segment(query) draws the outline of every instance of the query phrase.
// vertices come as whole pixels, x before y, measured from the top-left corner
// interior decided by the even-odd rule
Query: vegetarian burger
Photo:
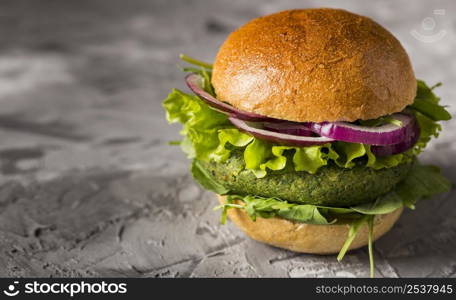
[[[258,241],[299,252],[323,254],[339,253],[339,261],[348,250],[368,245],[373,276],[372,242],[392,228],[405,207],[414,209],[417,201],[449,190],[450,184],[435,167],[420,164],[416,158],[433,136],[437,137],[441,128],[438,121],[451,119],[450,115],[440,104],[431,87],[416,79],[408,56],[398,40],[389,32],[371,19],[338,9],[303,9],[285,11],[254,19],[230,34],[219,50],[213,65],[201,62],[183,55],[181,59],[195,66],[184,68],[189,73],[185,80],[193,95],[174,89],[164,101],[168,121],[183,123],[181,147],[192,160],[192,175],[202,186],[218,194],[223,224],[227,216],[249,236]]]

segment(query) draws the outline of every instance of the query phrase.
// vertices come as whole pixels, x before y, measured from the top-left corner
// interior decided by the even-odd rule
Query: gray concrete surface
[[[179,149],[168,146],[167,141],[178,138],[178,127],[166,125],[161,102],[171,87],[184,88],[183,75],[175,66],[180,52],[211,61],[228,32],[254,17],[288,8],[326,6],[341,7],[373,17],[393,32],[409,51],[418,77],[433,83],[441,81],[445,84],[437,91],[452,113],[456,112],[455,98],[456,62],[455,57],[456,1],[263,1],[172,1],[168,0],[116,1],[11,1],[1,0],[0,8],[0,276],[39,276],[282,277],[368,276],[367,251],[363,249],[350,253],[341,264],[334,257],[296,254],[260,244],[246,238],[232,225],[219,226],[219,215],[211,210],[216,203],[213,194],[204,191],[193,182],[188,172],[189,163]],[[454,190],[449,194],[421,202],[415,212],[407,211],[393,230],[375,244],[378,276],[392,277],[421,276],[456,276],[456,194]],[[445,124],[441,138],[433,142],[422,156],[422,161],[440,165],[447,176],[456,183],[456,120]],[[421,27],[425,16],[436,20],[435,29],[426,31]],[[429,43],[412,36],[412,30],[437,40]],[[445,14],[434,14],[434,9],[445,9]]]

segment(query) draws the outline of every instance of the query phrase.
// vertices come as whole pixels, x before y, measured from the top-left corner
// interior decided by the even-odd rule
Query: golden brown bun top
[[[400,111],[407,105],[412,103],[416,93],[416,79],[408,56],[398,40],[389,32],[371,19],[338,9],[304,9],[284,11],[255,19],[230,34],[218,52],[214,65],[212,82],[219,100],[227,102],[240,109],[276,118],[302,122],[307,121],[319,122],[326,121],[354,121],[358,119],[371,119]]]

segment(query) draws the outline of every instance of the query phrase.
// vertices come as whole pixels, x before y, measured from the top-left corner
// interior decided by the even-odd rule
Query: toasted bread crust
[[[252,20],[229,35],[217,54],[213,71],[212,82],[218,98],[242,110],[253,112],[275,118],[301,122],[344,121],[372,119],[400,111],[407,105],[412,103],[416,93],[416,79],[408,56],[401,44],[391,33],[371,19],[338,9],[304,9],[284,11]]]

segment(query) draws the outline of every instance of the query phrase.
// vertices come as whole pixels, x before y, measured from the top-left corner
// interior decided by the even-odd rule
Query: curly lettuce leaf
[[[210,158],[217,162],[222,162],[230,157],[231,151],[226,148],[226,145],[231,145],[237,147],[245,147],[250,144],[254,140],[253,136],[243,133],[238,130],[234,128],[228,129],[220,129],[218,133],[219,145],[215,150],[210,156]]]
[[[212,109],[197,97],[193,95],[187,94],[174,88],[164,101],[163,106],[166,111],[166,117],[169,123],[173,123],[180,122],[184,126],[180,132],[185,137],[182,143],[184,152],[188,154],[190,159],[196,157],[204,160],[208,160],[213,152],[216,150],[220,143],[218,138],[219,130],[229,127],[233,127],[225,115],[218,112]]]
[[[383,196],[376,199],[375,201],[355,206],[351,207],[351,209],[359,213],[367,215],[375,215],[386,214],[390,213],[403,206],[403,199],[394,192],[390,192]],[[413,199],[416,201],[416,198]]]
[[[248,196],[229,195],[227,198],[226,203],[218,207],[224,208],[226,204],[228,208],[232,208],[231,204],[232,204],[236,201],[242,201],[243,205],[240,206],[249,216],[254,222],[257,217],[266,218],[278,217],[297,222],[309,224],[328,225],[334,223],[336,220],[330,216],[324,216],[317,206],[308,204],[294,204],[274,198],[265,198],[248,195]]]
[[[417,155],[423,151],[427,144],[434,137],[438,137],[440,132],[442,128],[440,124],[419,112],[417,111],[413,111],[420,128],[420,136],[416,144],[410,151],[413,155]]]

